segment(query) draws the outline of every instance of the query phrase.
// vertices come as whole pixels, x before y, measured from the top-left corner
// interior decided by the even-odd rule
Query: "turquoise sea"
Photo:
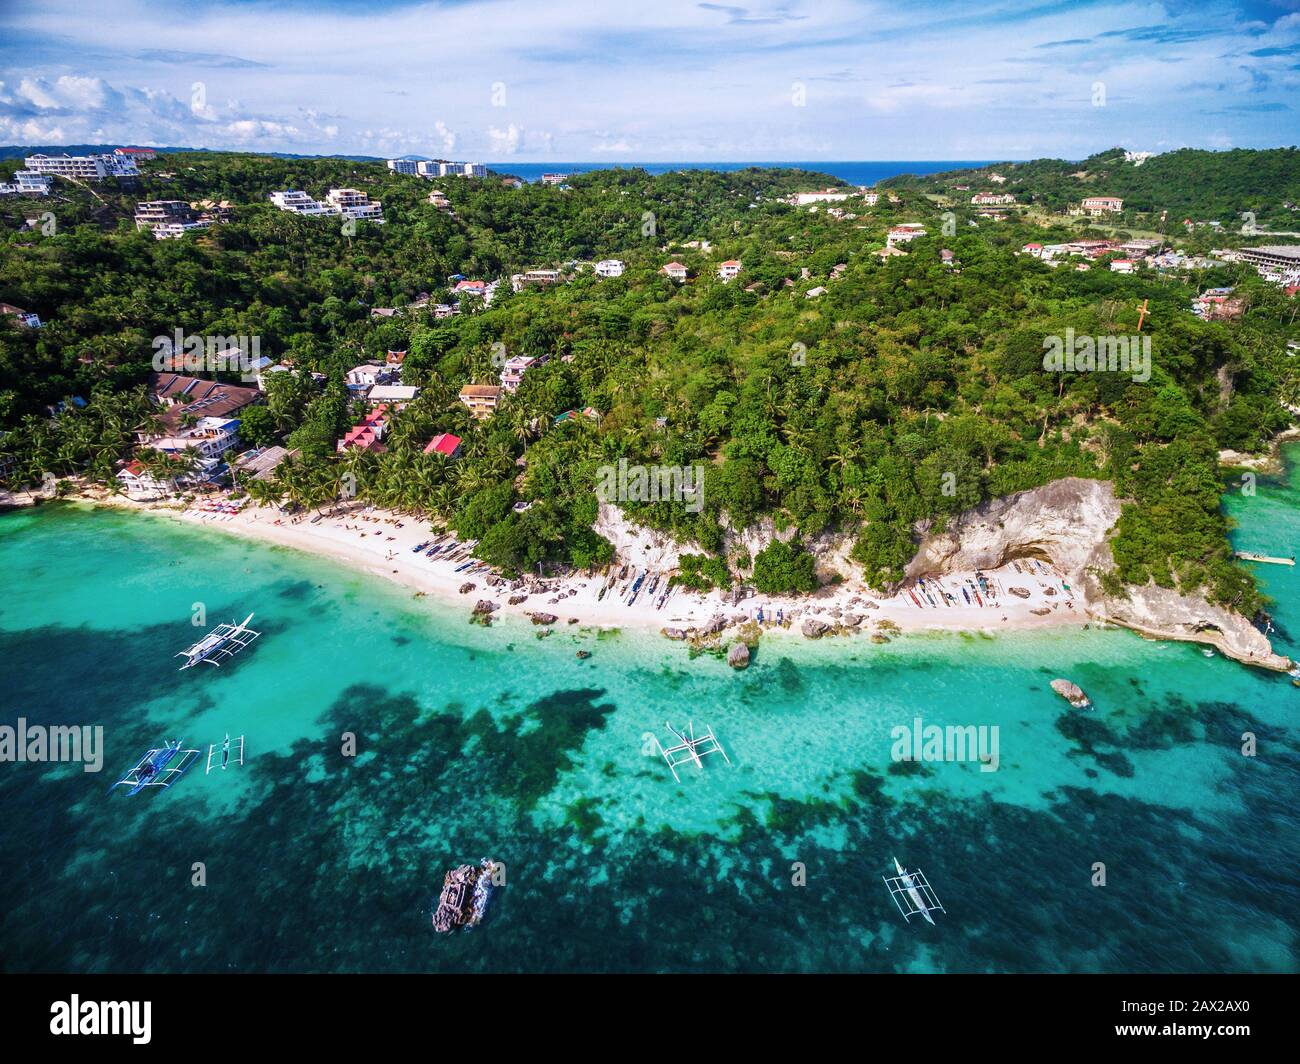
[[[0,763],[0,967],[7,971],[662,971],[1153,972],[1300,971],[1300,692],[1287,677],[1247,669],[1189,645],[1149,642],[1127,632],[1071,629],[1032,634],[911,636],[886,644],[765,637],[747,673],[653,635],[560,629],[544,640],[526,622],[472,627],[463,612],[324,561],[155,517],[58,505],[0,516],[0,723],[103,725],[106,755],[98,775],[67,765]],[[246,764],[205,775],[203,763],[169,790],[107,791],[145,748],[168,736],[204,750],[227,733],[247,736]],[[1291,477],[1260,480],[1255,496],[1225,495],[1241,545],[1291,555],[1300,536],[1300,490],[1291,449]],[[507,877],[481,928],[448,937],[432,932],[430,913],[446,867],[485,856],[504,862]],[[998,771],[969,762],[894,762],[890,730],[923,723],[999,728]],[[194,604],[204,603],[209,625],[255,612],[262,639],[228,666],[177,672],[173,653],[195,640]],[[711,757],[676,783],[645,737],[688,722],[713,725],[733,764]],[[895,857],[924,871],[945,907],[934,926],[902,920],[882,881]],[[1276,606],[1278,647],[1300,658],[1300,579],[1293,568],[1260,567]],[[1047,687],[1056,675],[1080,682],[1098,707],[1074,712]],[[1258,756],[1242,756],[1244,732],[1256,736]],[[357,757],[342,755],[345,733],[356,735]],[[1095,864],[1105,864],[1106,886],[1093,886]],[[191,884],[201,861],[207,885]]]

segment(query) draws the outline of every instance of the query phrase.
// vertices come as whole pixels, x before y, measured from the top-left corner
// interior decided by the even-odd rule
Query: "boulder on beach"
[[[1064,698],[1075,708],[1087,708],[1092,704],[1080,687],[1072,682],[1064,679],[1059,678],[1051,681],[1050,686],[1056,693]]]
[[[750,651],[747,645],[741,641],[733,644],[728,652],[727,661],[730,666],[736,669],[746,669],[750,661]]]
[[[463,595],[475,590],[476,584],[472,582],[468,582],[461,585],[458,592]]]
[[[476,603],[473,609],[473,613],[479,615],[491,613],[499,608],[499,604],[493,601],[480,599]]]
[[[569,617],[567,623],[570,625],[579,624],[580,619],[576,617]]]
[[[519,604],[527,600],[529,596],[528,594],[518,594],[508,597],[508,604],[513,605]]]
[[[860,625],[864,619],[861,615],[850,612],[844,614],[842,618],[842,622],[845,626],[852,627],[856,627]]]
[[[808,638],[815,639],[822,637],[832,627],[827,623],[814,618],[806,618],[803,623],[801,629],[803,635]]]
[[[681,628],[664,627],[660,630],[664,636],[672,640],[681,641],[687,639],[687,632]]]
[[[1008,593],[1022,599],[1026,599],[1030,598],[1030,591],[1023,588],[1013,586],[1008,588]]]
[[[553,625],[558,619],[557,615],[538,611],[527,613],[534,625]]]
[[[703,636],[716,634],[720,632],[726,627],[728,622],[723,615],[719,614],[713,617],[707,624],[697,629],[697,634]]]

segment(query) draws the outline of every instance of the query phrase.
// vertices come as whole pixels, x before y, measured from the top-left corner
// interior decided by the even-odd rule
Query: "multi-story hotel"
[[[1254,266],[1258,273],[1266,279],[1289,285],[1300,283],[1300,245],[1275,245],[1240,249],[1239,253],[1242,260]]]
[[[110,177],[124,178],[139,177],[139,172],[134,159],[126,155],[106,154],[87,156],[72,156],[66,155],[52,156],[38,154],[25,158],[25,165],[28,171],[86,181],[100,181]]]
[[[469,410],[473,417],[480,420],[491,417],[500,402],[501,387],[494,385],[488,385],[468,384],[462,388],[459,394],[459,399]]]
[[[386,164],[391,172],[424,177],[430,179],[449,176],[482,177],[487,174],[486,164],[443,160],[388,159]]]

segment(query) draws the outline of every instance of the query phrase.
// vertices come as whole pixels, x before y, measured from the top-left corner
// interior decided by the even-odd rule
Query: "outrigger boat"
[[[910,873],[893,857],[897,873],[897,877],[882,877],[905,920],[909,922],[912,915],[920,915],[933,926],[934,922],[930,915],[932,911],[946,912],[920,869]]]
[[[694,733],[693,722],[688,723],[688,734],[679,731],[666,721],[666,726],[680,741],[680,745],[665,749],[655,736],[655,742],[659,752],[668,764],[675,780],[681,782],[675,767],[691,761],[699,768],[703,768],[701,758],[712,753],[721,753],[727,764],[731,764],[729,758],[714,734],[706,723],[705,734],[697,738]]]
[[[131,786],[128,796],[133,796],[147,786],[168,787],[186,771],[201,754],[197,749],[182,749],[182,741],[165,742],[162,747],[149,750],[132,769],[112,786]]]
[[[244,649],[261,634],[246,627],[255,615],[251,613],[239,624],[220,624],[209,634],[186,650],[174,656],[186,658],[180,672],[202,662],[217,666]]]

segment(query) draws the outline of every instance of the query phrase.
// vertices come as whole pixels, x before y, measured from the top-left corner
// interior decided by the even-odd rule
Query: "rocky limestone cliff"
[[[1277,670],[1288,670],[1294,663],[1274,653],[1267,638],[1245,617],[1210,603],[1200,594],[1185,595],[1153,585],[1129,589],[1127,598],[1108,596],[1098,578],[1115,567],[1108,540],[1122,509],[1111,482],[1082,478],[1064,478],[1041,487],[992,500],[951,519],[941,532],[930,521],[918,524],[919,547],[906,569],[907,581],[952,571],[991,570],[1029,556],[1052,563],[1075,591],[1087,614],[1099,621],[1121,625],[1152,637],[1209,644],[1238,661]],[[612,542],[620,561],[662,570],[676,568],[681,553],[701,553],[697,544],[678,544],[665,534],[629,523],[617,507],[602,503],[595,530]],[[844,532],[825,532],[809,541],[823,581],[835,574],[859,580],[862,572],[848,557],[854,535]],[[752,556],[774,539],[789,540],[794,530],[778,533],[769,517],[748,529],[726,531],[727,553],[743,548]]]
[[[1108,596],[1098,576],[1115,568],[1108,539],[1122,508],[1111,482],[1068,477],[1035,489],[992,500],[960,515],[941,533],[921,527],[922,541],[906,572],[909,579],[955,570],[991,569],[1021,558],[1035,557],[1052,562],[1080,596],[1086,612],[1097,620],[1121,625],[1153,637],[1206,643],[1238,661],[1278,670],[1290,669],[1290,660],[1274,653],[1267,638],[1245,617],[1210,603],[1199,592],[1188,595],[1153,585],[1128,588],[1128,598]]]

